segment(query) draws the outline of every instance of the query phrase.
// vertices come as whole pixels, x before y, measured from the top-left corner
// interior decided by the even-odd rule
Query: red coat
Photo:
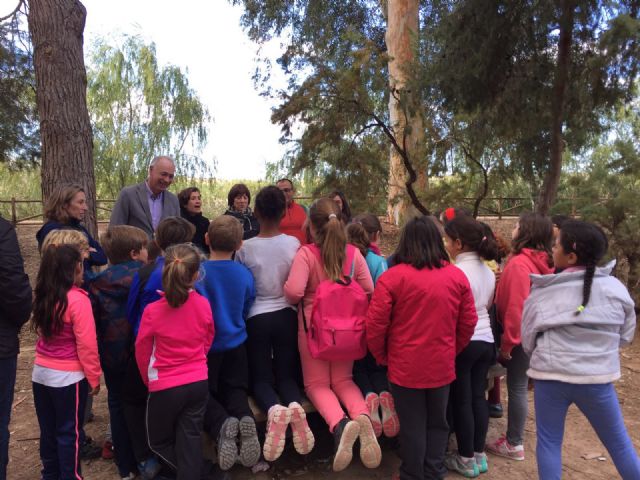
[[[497,285],[495,302],[498,315],[504,331],[502,336],[500,349],[509,354],[513,348],[521,343],[521,334],[522,314],[525,300],[529,295],[531,287],[530,274],[548,274],[553,273],[553,268],[548,266],[548,257],[547,252],[525,248],[520,253],[511,257],[508,261]]]
[[[408,388],[435,388],[449,384],[455,379],[455,356],[469,343],[478,320],[474,300],[468,280],[461,270],[449,264],[439,269],[418,269],[406,264],[399,264],[381,275],[378,281],[368,310],[366,328],[368,347],[379,364],[388,364],[388,377],[390,382]]]

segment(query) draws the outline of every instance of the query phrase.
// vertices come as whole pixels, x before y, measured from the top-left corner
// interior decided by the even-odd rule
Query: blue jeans
[[[640,461],[625,427],[615,389],[612,384],[571,384],[555,381],[536,380],[534,394],[537,434],[537,461],[540,480],[560,480],[562,475],[561,451],[566,414],[570,405],[574,403],[586,417],[609,453],[621,477],[625,480],[640,480]]]
[[[8,462],[9,432],[9,424],[14,392],[14,388],[16,379],[17,355],[12,357],[0,359],[0,480],[6,480],[6,473]]]

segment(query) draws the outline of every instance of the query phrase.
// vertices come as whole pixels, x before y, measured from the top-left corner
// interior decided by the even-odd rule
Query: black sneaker
[[[80,458],[84,460],[90,460],[100,458],[102,453],[102,447],[95,443],[91,438],[87,436],[84,442],[80,448]]]
[[[497,403],[499,404],[489,404],[489,416],[492,418],[502,418],[503,416],[503,408],[501,403]]]
[[[335,445],[334,449],[333,471],[338,472],[343,470],[348,467],[351,462],[353,454],[353,447],[355,442],[358,438],[360,431],[360,427],[358,423],[345,417],[336,426],[333,433]]]

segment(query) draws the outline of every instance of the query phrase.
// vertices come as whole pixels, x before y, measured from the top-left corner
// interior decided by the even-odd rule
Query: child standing
[[[445,246],[456,267],[463,271],[469,281],[474,299],[478,321],[469,345],[456,356],[456,379],[451,387],[453,421],[457,440],[458,452],[445,458],[445,463],[448,468],[471,479],[488,470],[487,459],[484,451],[489,419],[488,403],[485,398],[485,392],[488,370],[495,360],[494,340],[488,311],[493,303],[495,287],[495,275],[485,262],[497,260],[498,248],[493,236],[486,231],[483,225],[470,216],[458,216],[445,223]]]
[[[393,400],[389,387],[386,367],[378,364],[368,350],[365,358],[354,361],[353,378],[364,396],[376,436],[380,437],[383,432],[388,438],[397,436],[400,426]],[[378,219],[371,214],[357,216],[352,223],[347,226],[346,230],[348,242],[357,247],[365,258],[375,286],[378,279],[387,269],[386,259],[372,251],[372,238],[377,241],[381,229]],[[369,230],[374,231],[370,235]]]
[[[288,303],[284,296],[283,287],[289,273],[293,259],[301,244],[295,237],[280,233],[279,226],[286,208],[285,195],[276,186],[267,186],[259,192],[255,200],[255,214],[260,224],[260,232],[258,236],[245,241],[236,256],[236,260],[248,267],[254,277],[256,285],[256,299],[249,312],[247,322],[249,370],[253,395],[261,409],[267,413],[268,420],[263,452],[265,460],[274,462],[283,452],[287,425],[291,424],[295,449],[301,454],[308,454],[314,446],[314,437],[307,423],[306,415],[301,405],[302,397],[296,378],[298,369],[297,334],[297,318],[296,309]]]
[[[143,380],[149,391],[146,421],[149,444],[152,450],[176,471],[178,480],[190,480],[199,478],[203,461],[201,434],[208,394],[206,354],[215,336],[211,309],[207,300],[193,290],[200,268],[200,252],[193,244],[170,246],[165,253],[165,263],[162,273],[163,298],[147,306],[144,311],[136,341],[136,360]]]
[[[344,271],[353,271],[352,280],[358,283],[368,295],[373,291],[373,284],[364,259],[356,248],[347,244],[338,206],[332,199],[324,198],[316,201],[310,208],[310,230],[316,245],[302,247],[296,255],[284,289],[287,300],[292,304],[303,303],[298,316],[298,342],[306,394],[327,423],[335,439],[334,471],[344,470],[351,462],[354,442],[359,438],[361,460],[366,467],[375,469],[381,462],[381,453],[362,393],[352,380],[353,361],[327,361],[313,358],[310,353],[303,324],[303,318],[311,319],[314,299],[319,283],[328,279],[335,281],[344,277]],[[353,258],[353,265],[346,265],[346,258]],[[341,403],[346,407],[349,417],[345,416]]]
[[[109,261],[110,266],[89,281],[89,291],[96,323],[100,358],[107,388],[110,423],[116,463],[120,476],[124,479],[133,479],[136,468],[136,464],[124,415],[122,400],[126,370],[131,355],[132,332],[126,313],[127,299],[132,281],[134,276],[147,260],[147,251],[146,246],[148,238],[145,232],[139,228],[126,225],[111,226],[100,238]]]
[[[610,274],[616,262],[610,263],[601,269],[596,267],[606,253],[608,244],[605,234],[600,228],[582,221],[566,220],[561,227],[553,248],[553,258],[556,267],[564,270],[558,275],[533,276],[531,295],[526,301],[523,314],[522,343],[525,352],[531,356],[529,376],[535,379],[534,397],[536,412],[537,442],[537,461],[540,480],[559,480],[562,475],[561,453],[565,419],[569,406],[574,403],[587,418],[608,451],[621,477],[628,480],[640,478],[640,461],[625,427],[615,389],[612,382],[620,378],[619,347],[630,343],[634,336],[636,321],[633,302],[623,284]]]
[[[477,319],[473,296],[467,279],[461,270],[451,265],[439,231],[433,221],[425,217],[410,220],[402,231],[395,255],[396,265],[380,277],[368,311],[366,328],[368,346],[378,363],[388,365],[389,381],[402,428],[399,432],[401,461],[400,480],[425,478],[443,479],[447,471],[443,463],[449,431],[446,415],[450,384],[455,378],[455,358],[468,344],[473,334]]]
[[[521,216],[512,233],[512,255],[508,260],[497,287],[495,300],[498,318],[503,328],[498,360],[507,367],[508,414],[507,431],[505,435],[487,444],[487,450],[493,454],[519,461],[524,460],[525,454],[523,445],[525,424],[528,410],[528,383],[527,370],[530,362],[521,345],[522,308],[531,288],[530,274],[548,274],[553,272],[551,253],[553,234],[551,220],[538,214],[526,213]]]
[[[209,382],[210,398],[205,418],[205,429],[217,442],[219,467],[223,470],[229,470],[238,458],[244,466],[251,467],[258,462],[261,451],[253,415],[248,403],[248,362],[245,342],[247,338],[246,320],[255,298],[254,281],[250,271],[244,266],[232,260],[232,256],[242,246],[243,226],[234,216],[224,215],[216,218],[210,224],[206,239],[210,249],[210,260],[203,262],[204,278],[196,287],[210,301],[215,323],[216,337],[208,354]],[[237,446],[238,439],[240,443],[239,452]]]
[[[78,287],[83,281],[83,259],[79,249],[70,245],[50,245],[44,249],[36,283],[32,323],[38,335],[34,368],[32,375],[34,402],[40,428],[40,454],[43,465],[42,478],[56,478],[81,479],[80,458],[80,446],[83,442],[82,424],[87,395],[96,395],[100,389],[100,367],[94,321],[87,293]]]

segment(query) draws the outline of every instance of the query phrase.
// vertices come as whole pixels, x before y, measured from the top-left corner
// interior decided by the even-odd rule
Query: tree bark
[[[411,40],[417,38],[419,31],[419,0],[387,0],[387,27],[385,39],[389,56],[389,83],[391,92],[389,100],[390,123],[397,143],[403,147],[407,158],[417,173],[416,185],[418,192],[424,192],[427,187],[426,166],[420,153],[424,145],[424,127],[417,92],[411,92],[407,87],[411,82],[410,67],[415,58]],[[396,224],[401,224],[418,210],[409,199],[407,193],[407,184],[410,180],[402,158],[396,148],[390,147],[390,160],[387,213],[390,221]]]
[[[553,94],[550,162],[549,167],[544,179],[538,202],[538,212],[544,215],[548,214],[552,205],[555,201],[559,184],[562,167],[562,158],[564,150],[564,141],[562,131],[564,116],[564,108],[567,86],[568,71],[571,60],[571,52],[574,18],[575,4],[574,0],[560,0],[561,13],[558,46],[558,54]]]
[[[34,51],[34,63],[36,83],[36,99],[40,122],[40,131],[42,146],[42,193],[44,203],[56,188],[65,183],[77,183],[84,187],[89,208],[85,217],[86,226],[94,237],[97,233],[95,200],[96,196],[93,157],[92,131],[86,103],[87,80],[83,54],[83,33],[86,17],[86,9],[79,0],[29,0],[28,24]]]

